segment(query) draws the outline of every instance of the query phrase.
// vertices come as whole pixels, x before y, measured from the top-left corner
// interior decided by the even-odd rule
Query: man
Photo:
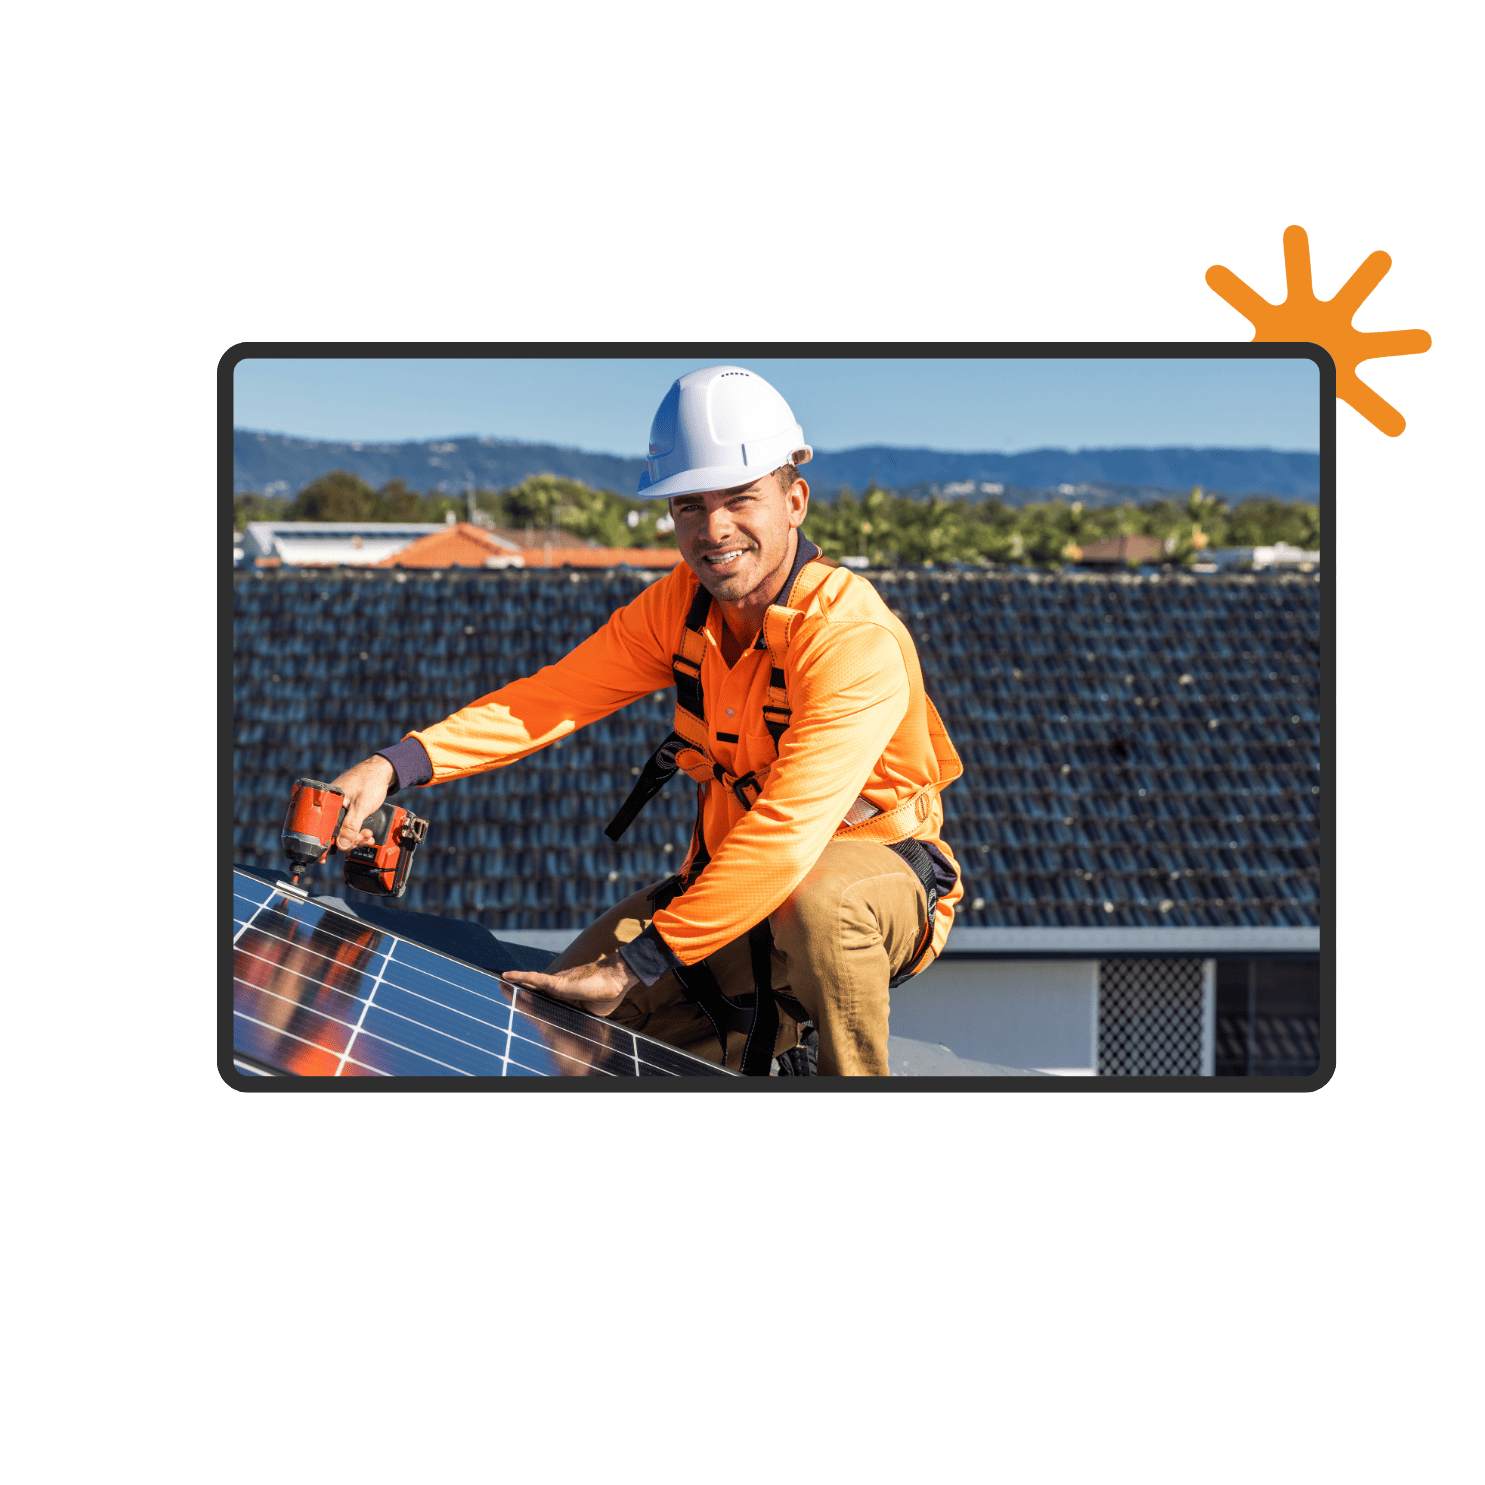
[[[806,1019],[818,1029],[818,1073],[886,1075],[890,989],[941,951],[962,888],[953,856],[941,840],[940,792],[962,769],[924,689],[912,638],[865,580],[827,563],[801,533],[810,491],[797,469],[813,455],[786,402],[765,380],[739,367],[710,367],[679,378],[656,413],[640,495],[668,499],[683,564],[649,587],[564,659],[482,698],[443,722],[412,734],[336,779],[349,804],[339,843],[346,849],[367,838],[360,824],[395,788],[441,782],[515,761],[663,686],[677,685],[676,728],[647,766],[636,791],[609,829],[614,836],[675,770],[698,781],[699,809],[690,850],[678,876],[627,898],[589,926],[545,974],[512,972],[507,978],[746,1073],[767,1072],[771,1058],[796,1046]]]

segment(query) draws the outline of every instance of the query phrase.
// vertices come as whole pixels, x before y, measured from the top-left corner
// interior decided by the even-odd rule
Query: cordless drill
[[[374,841],[348,850],[343,874],[347,885],[370,894],[401,897],[405,891],[415,849],[426,836],[428,821],[388,802],[366,818],[361,828],[370,830]],[[295,780],[282,831],[283,847],[292,864],[290,885],[296,887],[311,865],[324,861],[337,850],[336,839],[348,809],[343,792],[332,784],[302,778]]]

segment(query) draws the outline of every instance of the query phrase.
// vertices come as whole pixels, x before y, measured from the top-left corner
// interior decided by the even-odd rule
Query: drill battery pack
[[[426,837],[428,821],[400,807],[385,803],[363,821],[363,828],[372,831],[374,843],[355,847],[347,853],[343,877],[348,885],[367,893],[397,897],[404,895],[415,849]]]

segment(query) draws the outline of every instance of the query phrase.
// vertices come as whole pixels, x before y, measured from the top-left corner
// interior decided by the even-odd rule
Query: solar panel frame
[[[322,1088],[372,1088],[425,1091],[513,1086],[560,1087],[742,1086],[752,1081],[637,1032],[508,982],[491,972],[318,899],[304,898],[263,877],[234,868],[219,1039],[219,1069],[226,1082],[244,1091]]]

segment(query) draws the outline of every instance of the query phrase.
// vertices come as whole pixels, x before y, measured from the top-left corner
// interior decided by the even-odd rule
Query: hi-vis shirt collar
[[[671,657],[677,697],[673,729],[647,761],[627,799],[604,831],[617,842],[643,807],[680,770],[702,785],[714,780],[732,792],[744,810],[750,809],[762,790],[763,778],[757,770],[735,777],[710,755],[701,678],[705,647],[703,635],[714,599],[698,580],[686,619],[679,650]],[[796,613],[787,604],[806,565],[821,556],[820,549],[801,534],[790,573],[769,607],[753,648],[773,651],[770,684],[763,709],[763,720],[777,751],[791,714],[784,687],[783,654]],[[687,865],[697,871],[697,841],[704,858],[704,840],[699,827]]]
[[[821,556],[821,550],[800,533],[798,537],[796,556],[788,576],[770,605],[787,608],[792,607],[789,601],[795,584],[804,566],[809,562]],[[756,648],[767,648],[764,636],[764,628],[760,625],[760,632]]]

